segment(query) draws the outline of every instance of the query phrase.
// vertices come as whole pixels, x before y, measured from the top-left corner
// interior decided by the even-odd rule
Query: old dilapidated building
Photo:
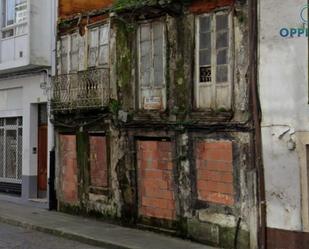
[[[59,210],[81,213],[94,214],[144,228],[163,231],[225,248],[258,248],[258,234],[263,226],[263,217],[258,215],[259,197],[258,190],[259,160],[255,160],[258,150],[256,146],[255,121],[258,120],[255,95],[255,62],[254,46],[255,10],[254,1],[238,0],[156,1],[88,1],[76,0],[68,2],[59,0],[57,51],[57,69],[53,81],[52,112],[56,135],[56,174],[58,205]]]

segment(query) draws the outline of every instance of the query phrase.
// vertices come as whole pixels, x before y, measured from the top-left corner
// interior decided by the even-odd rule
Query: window
[[[22,131],[22,117],[18,118],[0,118],[0,182],[7,182],[20,183],[22,174],[22,136],[23,138]]]
[[[99,135],[91,135],[89,136],[90,158],[90,170],[91,186],[95,187],[96,188],[104,188],[108,187],[108,173],[107,152],[107,146],[106,137],[98,134]]]
[[[89,30],[89,42],[88,61],[88,65],[89,67],[102,66],[107,65],[109,60],[109,30],[109,26],[110,25],[106,24],[104,25],[99,27],[93,28]]]
[[[58,59],[60,67],[58,68],[61,74],[75,73],[84,70],[88,67],[105,66],[109,64],[109,25],[105,23],[105,25],[89,29],[88,34],[88,42],[85,36],[81,36],[76,32],[72,34],[62,36],[58,44]],[[87,55],[87,59],[85,59]]]
[[[79,37],[77,33],[71,35],[70,57],[70,71],[76,72],[78,71],[79,63]]]
[[[21,35],[25,33],[26,33],[26,29],[27,25],[26,23],[27,19],[27,1],[25,0],[4,0],[2,1],[3,13],[2,38],[5,38],[10,37],[16,35]]]
[[[165,66],[165,57],[164,26],[163,22],[153,22],[151,23],[141,24],[138,31],[139,39],[139,94],[139,105],[140,109],[152,110],[156,110],[165,109],[166,103],[166,97],[165,74],[164,70]]]
[[[231,17],[229,13],[225,12],[216,12],[218,13],[202,15],[197,18],[196,55],[196,104],[197,108],[219,108],[230,109],[231,101],[231,84],[232,86],[231,67]]]
[[[61,38],[60,53],[61,57],[60,58],[61,70],[61,74],[67,74],[68,72],[68,60],[69,42],[69,36],[65,36]]]

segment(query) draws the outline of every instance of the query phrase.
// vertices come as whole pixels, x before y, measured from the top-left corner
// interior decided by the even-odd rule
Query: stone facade
[[[191,5],[182,5],[179,0],[166,4],[140,5],[134,10],[125,6],[91,11],[87,8],[79,20],[60,18],[58,29],[59,38],[69,36],[76,31],[82,41],[92,27],[108,21],[109,27],[109,104],[87,109],[72,108],[67,110],[53,110],[58,149],[64,134],[76,134],[78,190],[78,201],[74,203],[60,198],[59,210],[92,214],[153,230],[161,230],[208,244],[228,248],[257,248],[257,220],[256,177],[255,162],[251,155],[254,149],[250,101],[249,74],[249,42],[248,5],[247,1],[215,1],[211,5],[206,1],[192,1]],[[213,14],[218,10],[228,13],[231,21],[231,81],[228,86],[232,93],[227,97],[232,100],[229,108],[216,107],[203,109],[196,108],[195,91],[196,83],[196,23],[200,14]],[[141,100],[139,86],[141,66],[139,62],[140,51],[138,45],[143,38],[139,34],[139,27],[158,27],[155,22],[163,23],[164,35],[164,88],[160,89],[160,97]],[[62,196],[64,191],[61,173],[65,164],[58,159],[57,168],[58,196]],[[92,136],[100,134],[104,139],[106,146],[92,140]],[[58,75],[62,65],[58,59]],[[60,50],[58,45],[58,57],[61,61]],[[106,185],[104,174],[108,173]],[[92,163],[95,156],[99,161]],[[222,95],[218,101],[225,101]],[[64,149],[58,152],[58,158]],[[96,184],[101,180],[104,184]]]

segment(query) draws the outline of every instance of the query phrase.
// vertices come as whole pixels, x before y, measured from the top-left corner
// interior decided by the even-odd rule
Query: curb
[[[95,246],[104,247],[107,249],[136,249],[136,248],[120,245],[116,243],[112,243],[107,241],[97,240],[90,237],[78,234],[63,231],[59,229],[55,229],[28,223],[29,222],[24,222],[14,219],[6,217],[2,217],[0,214],[0,222],[15,226],[21,227],[27,229],[45,233],[64,238],[76,241],[90,245]]]

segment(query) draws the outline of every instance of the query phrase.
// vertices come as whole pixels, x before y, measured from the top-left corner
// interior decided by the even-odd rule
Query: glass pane
[[[27,33],[27,24],[21,24],[17,26],[16,29],[16,35],[21,35]]]
[[[4,129],[0,129],[0,177],[4,177],[3,170],[4,172]]]
[[[140,40],[143,41],[150,41],[150,36],[151,38],[150,31],[150,25],[148,24],[143,24],[145,25],[141,25],[140,28]]]
[[[16,5],[15,9],[16,13],[16,23],[18,23],[23,22],[27,20],[27,8],[26,1],[16,0]]]
[[[2,118],[0,118],[0,126],[4,126],[4,119]]]
[[[159,39],[160,41],[163,37],[163,24],[159,22],[155,22],[157,23],[153,23],[153,39],[155,40]]]
[[[75,34],[71,36],[71,52],[77,52],[79,48],[79,40],[77,35]]]
[[[200,67],[200,83],[204,83],[211,82],[212,78],[211,80],[212,77],[211,76],[211,67],[209,66],[207,67]]]
[[[91,48],[89,52],[88,62],[88,66],[91,67],[96,66],[97,56],[97,48]]]
[[[161,56],[163,57],[163,37],[162,37],[159,39],[154,40],[153,44],[154,46],[154,55]]]
[[[228,15],[226,14],[222,15],[216,15],[216,29],[217,31],[224,30],[228,29]]]
[[[16,125],[17,123],[17,119],[15,118],[6,118],[6,125]]]
[[[208,32],[210,31],[211,27],[211,21],[210,16],[203,16],[205,17],[201,17],[199,18],[200,22],[200,31],[201,33]]]
[[[145,40],[140,43],[140,71],[141,77],[140,75],[141,85],[149,85],[150,83],[151,67],[151,44],[150,40]]]
[[[108,64],[108,58],[109,60],[108,51],[108,45],[103,45],[105,46],[100,46],[99,51],[99,64],[102,65]]]
[[[14,36],[14,29],[9,29],[11,30],[3,31],[2,34],[2,38],[6,38]]]
[[[14,24],[15,20],[15,0],[7,0],[7,4],[6,8],[7,6],[6,15],[6,25],[9,25]]]
[[[65,54],[64,53],[61,57],[61,73],[66,74],[68,71],[68,64],[67,55]]]
[[[77,35],[75,34],[71,36],[71,56],[70,61],[71,65],[70,70],[72,71],[76,71],[78,70],[79,60],[78,56],[79,50],[79,39]]]
[[[78,71],[79,60],[78,56],[78,52],[74,52],[76,53],[71,53],[71,58],[70,63],[71,61],[71,66],[70,70],[75,72]]]
[[[98,47],[98,41],[99,37],[98,30],[96,27],[96,29],[92,29],[90,32],[90,48]]]
[[[199,64],[202,65],[210,65],[211,63],[211,54],[210,50],[201,50],[199,53]]]
[[[151,50],[151,42],[149,41],[145,41],[140,43],[140,48],[141,56],[150,56]]]
[[[23,4],[24,4],[28,1],[26,0],[16,0],[16,6]]]
[[[108,29],[108,25],[103,25],[105,26],[100,27],[100,45],[103,45],[108,44],[109,34]]]
[[[147,86],[150,85],[150,70],[146,70],[142,72],[141,73],[141,77],[140,81],[141,80],[140,84],[143,86]]]
[[[164,74],[162,56],[155,56],[154,59],[154,84],[155,86],[159,86],[164,84]]]
[[[68,37],[62,37],[61,40],[61,53],[67,53],[68,49]]]
[[[216,75],[216,79],[217,83],[227,82],[228,80],[228,67],[227,65],[223,65],[221,66],[217,66]]]
[[[15,130],[7,130],[6,133],[6,170],[5,175],[7,178],[11,178],[15,179],[16,178],[17,158],[17,131]]]
[[[18,165],[17,170],[17,179],[21,179],[22,177],[22,146],[23,142],[22,138],[23,138],[22,128],[19,128],[18,131],[18,158],[17,167]]]
[[[47,124],[47,116],[48,118],[47,111],[47,104],[41,104],[37,107],[39,107],[39,118],[38,116],[39,125],[43,125]]]
[[[223,49],[225,50],[221,50],[217,52],[217,64],[219,65],[228,64],[227,61],[227,49]]]
[[[164,64],[163,58],[164,60],[163,53],[163,35],[162,33],[161,37],[155,40],[154,41],[154,63],[154,84],[155,86],[159,86],[164,84],[164,72],[163,68]],[[163,28],[162,27],[161,32],[163,32]]]
[[[205,33],[201,33],[200,36],[200,49],[204,49],[206,48],[210,49],[211,47],[211,33],[209,32]]]
[[[219,32],[221,33],[217,33],[216,42],[216,48],[221,48],[228,47],[228,32],[222,32],[224,33]]]

